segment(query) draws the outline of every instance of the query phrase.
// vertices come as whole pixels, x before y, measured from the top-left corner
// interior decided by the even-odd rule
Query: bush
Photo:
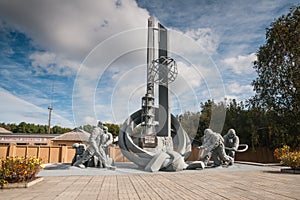
[[[274,154],[275,157],[281,161],[280,163],[286,166],[288,166],[292,168],[293,169],[300,169],[300,151],[291,151],[289,146],[285,145],[284,144],[283,148],[279,148],[275,149]]]
[[[41,162],[41,159],[33,157],[26,158],[20,157],[6,157],[6,159],[0,159],[1,163],[0,174],[0,186],[3,186],[4,184],[11,183],[27,182],[35,178],[35,176],[39,170]]]

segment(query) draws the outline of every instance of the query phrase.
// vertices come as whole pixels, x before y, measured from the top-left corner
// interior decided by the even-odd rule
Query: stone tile
[[[195,199],[199,198],[204,199],[299,199],[300,195],[300,182],[299,175],[293,174],[282,174],[278,168],[252,168],[247,167],[247,170],[214,170],[174,173],[166,173],[162,172],[156,173],[144,173],[107,175],[87,176],[45,176],[43,182],[26,189],[18,189],[0,190],[0,200],[20,199],[24,200],[29,199],[86,199],[90,200],[99,199],[186,199]]]

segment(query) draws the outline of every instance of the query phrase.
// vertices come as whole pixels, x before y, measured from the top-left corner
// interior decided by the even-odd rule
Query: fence
[[[250,148],[245,152],[236,154],[236,160],[241,161],[253,162],[262,163],[279,163],[279,159],[278,161],[274,156],[273,151],[265,147],[257,147],[254,149]]]
[[[43,163],[53,163],[58,162],[67,163],[71,163],[74,155],[76,151],[70,146],[36,146],[10,145],[8,146],[0,146],[0,158],[8,156],[28,157],[32,156],[38,157],[42,159]],[[254,150],[250,148],[247,152],[241,153],[236,153],[236,160],[241,161],[255,162],[266,163],[271,163],[278,162],[274,157],[272,151],[266,148],[258,148]],[[123,156],[122,152],[118,146],[113,146],[109,148],[109,155],[113,158],[115,162],[128,162],[129,160]],[[188,160],[193,161],[197,160],[199,152],[199,149],[193,148],[190,156]]]
[[[3,158],[9,156],[16,157],[14,156],[21,157],[38,157],[42,159],[43,163],[53,163],[58,162],[67,163],[71,163],[75,153],[75,149],[74,149],[70,146],[38,146],[18,145],[0,146],[0,158]],[[119,148],[120,147],[110,147],[109,149],[109,153],[111,157],[116,161],[114,162],[128,162],[128,159],[124,157]]]

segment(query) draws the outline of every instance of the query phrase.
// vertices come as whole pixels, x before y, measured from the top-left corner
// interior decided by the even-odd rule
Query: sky
[[[217,101],[231,100],[244,101],[254,95],[251,83],[257,75],[252,67],[259,47],[265,43],[265,31],[275,19],[289,12],[289,7],[300,4],[295,0],[251,0],[171,0],[167,1],[157,0],[148,1],[144,0],[83,0],[28,0],[24,1],[12,0],[0,0],[0,111],[0,122],[11,123],[19,123],[23,121],[29,123],[48,124],[48,106],[53,105],[51,126],[74,127],[85,124],[92,124],[99,120],[110,123],[122,123],[132,113],[141,108],[141,98],[146,92],[146,69],[147,21],[149,16],[153,16],[168,29],[169,56],[176,60],[178,73],[177,78],[170,85],[171,113],[180,114],[187,111],[196,112],[200,111],[200,104],[210,99]]]

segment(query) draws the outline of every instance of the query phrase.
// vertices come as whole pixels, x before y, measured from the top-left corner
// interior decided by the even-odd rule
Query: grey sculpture
[[[107,131],[107,133],[105,133],[103,123],[99,122],[98,126],[93,127],[89,139],[89,144],[88,148],[84,151],[79,160],[76,161],[73,165],[84,169],[86,164],[89,160],[94,159],[94,165],[97,166],[97,165],[101,168],[106,168],[114,170],[115,166],[111,165],[114,163],[112,161],[105,152],[105,148],[107,148],[110,143],[109,135]],[[96,163],[100,162],[100,164]]]
[[[239,138],[236,134],[235,130],[233,129],[229,129],[229,130],[226,135],[223,136],[225,148],[226,154],[234,159],[235,158],[235,154],[238,149],[239,145]]]
[[[222,164],[230,165],[233,164],[233,160],[230,156],[226,155],[225,151],[224,140],[222,136],[218,133],[213,132],[211,129],[205,129],[203,138],[202,139],[202,146],[199,148],[204,150],[205,152],[204,158],[203,163],[204,161],[205,166],[207,166],[210,159],[211,158],[212,158],[214,166],[219,166]]]
[[[105,126],[103,126],[103,134],[101,134],[100,138],[100,142],[99,149],[102,149],[99,151],[103,151],[105,156],[106,156],[106,160],[107,162],[110,166],[114,165],[114,163],[113,159],[109,157],[109,150],[108,152],[109,147],[113,142],[113,137],[111,133],[109,131],[108,133],[108,128]],[[99,165],[105,167],[101,161],[99,159]]]
[[[123,155],[136,164],[148,171],[154,172],[159,170],[176,171],[185,169],[189,166],[185,161],[189,156],[191,152],[191,143],[187,134],[183,129],[178,121],[174,116],[170,114],[169,107],[169,95],[168,84],[175,80],[177,73],[176,63],[168,54],[168,30],[159,23],[158,24],[153,16],[148,19],[148,33],[147,56],[147,84],[146,93],[142,100],[142,109],[134,113],[125,121],[120,130],[119,135],[119,145]],[[154,84],[158,83],[158,93],[159,107],[154,107]],[[141,128],[139,133],[134,135],[138,138],[138,142],[134,142],[135,138],[131,137],[135,131],[137,127]],[[174,149],[174,140],[179,141]],[[171,136],[171,126],[175,133]]]
[[[182,127],[179,121],[170,113],[169,106],[169,92],[168,88],[170,83],[176,79],[177,73],[176,61],[169,57],[168,48],[168,30],[162,25],[156,22],[155,17],[149,17],[148,22],[147,61],[147,82],[146,93],[142,100],[142,108],[131,115],[122,125],[118,136],[119,140],[118,142],[123,155],[140,167],[148,171],[154,172],[160,170],[173,171],[177,171],[185,169],[190,169],[203,168],[208,165],[208,161],[212,158],[216,167],[222,164],[231,165],[234,161],[234,152],[242,152],[247,150],[248,146],[246,144],[244,150],[237,150],[236,144],[228,145],[229,154],[233,157],[228,156],[225,151],[224,139],[220,134],[216,133],[209,129],[205,130],[203,139],[203,143],[201,147],[201,152],[205,152],[203,161],[199,160],[191,163],[186,162],[191,152],[191,142],[187,134]],[[158,84],[158,103],[159,107],[155,106],[154,84]]]
[[[72,161],[71,165],[73,166],[75,162],[81,159],[85,150],[86,150],[86,145],[84,144],[75,143],[74,142],[73,147],[75,150],[75,154],[72,160]]]

